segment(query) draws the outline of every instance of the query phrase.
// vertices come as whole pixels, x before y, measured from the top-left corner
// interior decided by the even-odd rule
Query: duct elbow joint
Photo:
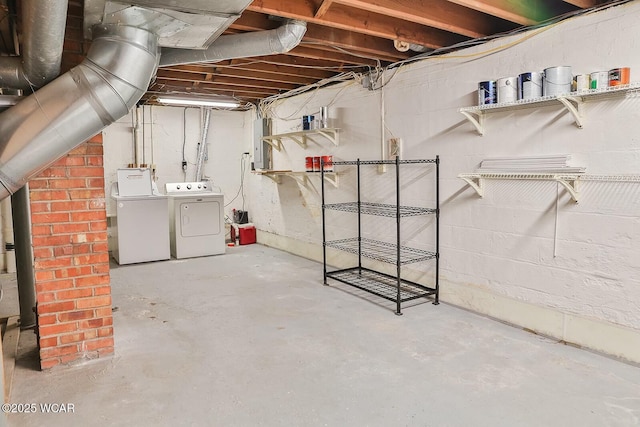
[[[277,29],[278,35],[277,39],[280,45],[275,51],[279,53],[285,53],[296,47],[300,42],[306,32],[307,26],[306,21],[296,20],[287,20],[287,22]]]

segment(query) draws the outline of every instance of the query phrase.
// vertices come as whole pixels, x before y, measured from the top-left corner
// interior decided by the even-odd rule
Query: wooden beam
[[[309,42],[329,47],[336,47],[359,54],[391,62],[409,58],[411,55],[405,52],[399,52],[394,46],[391,40],[375,37],[341,29],[324,27],[317,25],[309,24],[302,43]]]
[[[322,18],[316,18],[313,3],[300,0],[255,0],[246,10],[265,14],[304,20],[312,24],[352,31],[372,36],[394,40],[398,39],[432,48],[449,46],[463,40],[457,35],[434,28],[359,9],[336,5],[330,8]],[[243,17],[248,13],[244,11]]]
[[[235,61],[228,66],[235,68],[250,70],[258,70],[277,74],[288,75],[295,73],[300,76],[303,76],[317,80],[329,77],[339,70],[339,66],[322,61],[306,58],[287,55],[275,55],[268,57],[264,57],[263,59],[253,58],[254,60]],[[333,69],[327,68],[333,65]]]
[[[391,17],[428,26],[474,38],[483,37],[498,32],[502,32],[516,27],[505,21],[469,8],[458,5],[445,0],[334,0],[334,2]]]
[[[332,51],[314,48],[309,46],[300,46],[300,45],[288,52],[288,55],[297,56],[304,58],[309,58],[343,64],[352,64],[364,66],[377,66],[377,61],[370,59],[358,57],[336,51]]]
[[[564,0],[565,2],[583,9],[585,9],[597,6],[597,5],[602,3],[601,1],[595,0]]]
[[[293,89],[300,86],[300,84],[276,82],[271,82],[256,80],[239,79],[235,77],[231,77],[219,75],[210,74],[190,73],[163,69],[159,69],[157,79],[168,80],[172,80],[196,83],[205,85],[212,84],[216,85],[221,84],[233,86],[240,86],[248,88],[272,89],[286,91]]]
[[[303,41],[337,46],[350,51],[369,54],[367,56],[376,58],[380,57],[387,61],[392,62],[407,58],[411,55],[397,51],[393,46],[393,43],[385,39],[342,29],[326,27],[314,24],[307,24],[307,29]],[[242,16],[231,25],[231,29],[237,29],[245,31],[258,31],[268,29],[274,25],[273,21],[269,20],[267,16],[259,13],[245,11]]]
[[[155,84],[149,89],[153,91],[162,91],[167,92],[169,88],[179,88],[187,90],[191,89],[190,93],[209,94],[219,94],[217,93],[228,95],[229,93],[250,94],[256,95],[262,97],[281,93],[281,91],[270,89],[263,89],[238,86],[234,86],[215,84],[199,87],[194,87],[192,83],[188,82],[171,80],[157,79]]]
[[[262,81],[285,83],[309,84],[317,81],[317,78],[306,77],[298,74],[292,73],[286,75],[282,74],[266,72],[256,68],[250,69],[244,69],[232,67],[208,66],[210,67],[195,66],[172,66],[161,70],[173,71],[186,73],[203,74],[210,76],[212,81],[214,75],[232,77],[240,79],[246,79]]]
[[[485,13],[492,15],[526,26],[533,25],[576,9],[575,7],[566,3],[555,0],[540,0],[536,1],[524,0],[448,0],[448,1]]]
[[[321,4],[317,10],[314,16],[316,18],[322,18],[329,8],[333,2],[335,0],[323,0]]]
[[[364,59],[378,60],[384,63],[394,63],[401,59],[394,56],[390,56],[368,52],[357,51],[353,49],[341,48],[339,44],[334,45],[323,42],[306,42],[301,44],[302,47],[322,51],[327,55],[333,56],[336,53],[341,54],[353,61],[353,65],[357,66],[356,60],[358,62]],[[403,59],[410,57],[408,54]],[[338,56],[341,60],[343,57]],[[387,42],[391,43],[393,42],[389,41]]]
[[[212,64],[197,64],[174,66],[163,68],[166,69],[177,69],[187,72],[195,72],[206,73],[221,69],[228,68],[273,74],[277,76],[293,76],[301,79],[316,80],[328,77],[336,73],[334,71],[318,69],[328,65],[324,62],[316,60],[293,57],[282,54],[280,55],[274,55],[228,60],[223,61]]]
[[[334,75],[338,70],[327,71],[314,68],[316,67],[320,68],[328,64],[312,60],[304,61],[308,63],[313,62],[313,65],[295,64],[295,60],[300,58],[286,56],[287,62],[283,62],[276,54],[272,58],[261,60],[241,62],[236,62],[228,66],[224,65],[219,65],[220,68],[229,68],[237,70],[243,70],[264,73],[271,75],[282,76],[285,78],[293,78],[306,81],[310,80],[315,81]]]

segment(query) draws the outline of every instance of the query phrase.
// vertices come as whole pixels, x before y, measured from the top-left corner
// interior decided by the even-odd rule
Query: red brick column
[[[35,274],[41,368],[46,369],[82,358],[92,359],[113,353],[113,328],[104,184],[102,135],[99,134],[70,152],[30,182],[30,198]]]

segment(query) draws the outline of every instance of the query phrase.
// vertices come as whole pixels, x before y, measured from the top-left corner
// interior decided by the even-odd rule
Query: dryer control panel
[[[209,181],[202,181],[200,182],[193,182],[173,183],[169,183],[165,184],[165,189],[167,194],[186,193],[213,193],[213,188]]]

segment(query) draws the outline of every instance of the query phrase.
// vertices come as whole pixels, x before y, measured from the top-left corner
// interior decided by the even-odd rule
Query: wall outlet
[[[402,139],[400,138],[390,138],[388,141],[388,155],[389,160],[395,160],[397,156],[400,159],[402,159]]]

